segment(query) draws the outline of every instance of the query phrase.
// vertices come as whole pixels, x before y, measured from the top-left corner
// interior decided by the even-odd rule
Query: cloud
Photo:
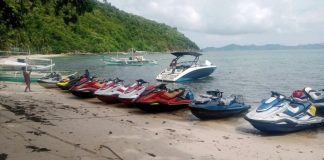
[[[279,36],[286,35],[292,36],[297,35],[312,35],[316,32],[323,35],[324,21],[324,1],[312,0],[283,0],[279,1],[267,0],[233,0],[229,1],[217,0],[145,0],[107,0],[113,5],[121,9],[134,14],[142,16],[146,18],[170,25],[177,28],[191,38],[196,39],[203,39],[197,36],[202,36],[215,37],[229,40],[234,39],[243,41],[244,37],[262,37],[271,39],[275,35]]]

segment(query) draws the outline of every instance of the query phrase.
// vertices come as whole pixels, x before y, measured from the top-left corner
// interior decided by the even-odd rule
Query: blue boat
[[[246,115],[245,119],[250,122],[252,126],[259,130],[263,132],[274,133],[282,133],[293,132],[302,130],[306,129],[315,128],[324,125],[324,118],[316,116],[316,107],[307,101],[301,101],[295,98],[291,97],[288,98],[285,96],[276,92],[272,92],[272,94],[270,98],[266,100],[262,100],[261,105],[257,108]]]
[[[250,107],[251,106],[247,105],[243,102],[243,96],[241,95],[231,95],[230,97],[226,98],[222,98],[222,94],[223,93],[218,90],[214,91],[207,91],[207,94],[203,95],[201,95],[199,99],[194,100],[193,102],[189,104],[189,107],[193,115],[200,119],[214,119],[238,115],[247,111]]]
[[[171,62],[168,68],[162,71],[156,78],[157,80],[161,81],[178,82],[191,80],[196,79],[203,78],[208,76],[214,72],[216,68],[217,67],[207,60],[203,64],[199,64],[199,58],[202,54],[201,53],[193,52],[173,52],[172,55],[177,56]],[[193,56],[195,60],[189,61],[179,61],[179,59],[184,56]]]

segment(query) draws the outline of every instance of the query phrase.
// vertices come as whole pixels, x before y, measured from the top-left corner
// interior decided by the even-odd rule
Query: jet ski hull
[[[110,96],[104,95],[96,95],[97,98],[103,102],[104,102],[108,104],[118,103],[122,102],[118,99],[118,94],[113,94],[115,95],[108,95]]]
[[[43,87],[46,88],[56,88],[59,87],[55,84],[58,82],[49,82],[42,80],[37,80],[38,84]]]
[[[129,98],[119,98],[121,97],[118,98],[119,100],[120,101],[124,104],[128,106],[133,106],[133,101],[132,103],[133,99]]]
[[[79,79],[74,79],[72,80],[71,80],[67,82],[60,82],[56,84],[57,86],[63,90],[68,90],[72,88],[72,87],[78,83],[81,83]]]
[[[157,102],[153,102],[151,103],[134,103],[135,106],[140,109],[144,111],[153,113],[164,112],[168,112],[177,110],[186,108],[188,107],[188,103],[184,104],[175,104],[173,105],[165,104]]]
[[[193,115],[200,119],[214,119],[228,117],[236,115],[238,115],[245,112],[249,110],[250,106],[244,106],[239,108],[227,109],[225,108],[227,107],[220,107],[223,109],[211,109],[203,107],[193,105],[189,105],[189,107]]]
[[[309,123],[301,124],[295,123],[286,119],[275,121],[264,121],[251,119],[246,116],[244,118],[252,124],[252,126],[259,130],[263,132],[270,133],[286,133],[299,131],[307,129],[316,128],[324,124],[322,123],[324,122],[313,123]]]
[[[80,98],[94,98],[95,96],[94,92],[89,90],[85,90],[79,91],[72,90],[71,93],[76,96]]]

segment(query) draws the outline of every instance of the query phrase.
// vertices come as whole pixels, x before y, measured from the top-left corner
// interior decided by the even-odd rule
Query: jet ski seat
[[[290,102],[289,106],[285,112],[284,110],[284,113],[290,116],[294,116],[299,114],[310,107],[311,105],[311,103],[298,98],[291,98],[293,99],[289,100]]]
[[[213,95],[212,96],[221,98],[223,93],[224,92],[222,92],[217,89],[212,91],[209,91],[205,92],[209,95]]]
[[[185,89],[184,88],[181,88],[177,89],[170,91],[164,93],[161,97],[165,98],[166,99],[170,99],[174,98],[178,96],[182,96],[184,93]]]
[[[218,104],[219,102],[219,106],[220,105],[226,106],[230,104],[233,99],[231,98],[220,98]]]

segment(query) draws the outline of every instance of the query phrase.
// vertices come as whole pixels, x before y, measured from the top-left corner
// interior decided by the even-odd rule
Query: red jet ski
[[[104,86],[104,82],[100,81],[102,82],[93,79],[88,81],[87,81],[78,85],[73,86],[70,90],[72,94],[78,97],[83,98],[91,98],[95,97],[95,96],[94,92],[98,90],[99,89]]]
[[[186,90],[184,88],[180,88],[172,90],[169,90],[166,86],[166,84],[160,84],[154,88],[146,92],[145,92],[133,102],[135,106],[145,111],[150,112],[163,112],[176,110],[188,107],[188,104],[191,103],[194,97],[192,92],[189,89],[185,95]]]
[[[94,93],[98,99],[108,104],[111,104],[120,102],[119,98],[117,97],[121,94],[127,89],[124,85],[123,82],[124,81],[117,78],[116,79],[109,81],[101,88],[99,89]]]
[[[134,84],[128,86],[125,91],[118,96],[120,101],[127,105],[132,105],[133,100],[140,96],[142,93],[155,87],[156,86],[151,85],[147,82],[141,79],[137,80],[136,81]]]

